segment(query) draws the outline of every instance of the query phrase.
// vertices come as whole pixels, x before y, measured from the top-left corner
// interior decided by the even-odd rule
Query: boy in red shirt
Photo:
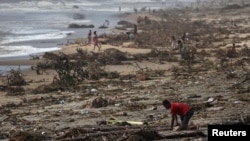
[[[194,112],[192,108],[188,105],[184,103],[176,102],[171,102],[171,103],[167,100],[163,100],[163,105],[166,109],[170,109],[171,115],[172,115],[171,124],[171,129],[173,129],[174,121],[176,121],[176,124],[179,125],[177,118],[177,115],[179,115],[181,120],[181,124],[178,128],[177,130],[184,130],[188,128],[188,124],[191,117],[193,116]]]

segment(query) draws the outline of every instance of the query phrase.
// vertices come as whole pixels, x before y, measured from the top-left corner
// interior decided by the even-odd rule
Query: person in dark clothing
[[[134,24],[134,35],[138,34],[137,33],[137,26],[138,25]]]
[[[186,58],[188,54],[187,55],[187,50],[184,44],[181,40],[179,40],[177,41],[181,55],[181,58],[184,59]]]
[[[232,48],[227,51],[227,57],[232,58],[234,58],[238,56],[238,52],[237,54],[235,43],[234,42]]]
[[[183,43],[185,43],[186,39],[186,33],[184,32],[181,38]]]
[[[92,43],[91,42],[92,36],[92,32],[93,31],[89,30],[88,37],[88,44]]]

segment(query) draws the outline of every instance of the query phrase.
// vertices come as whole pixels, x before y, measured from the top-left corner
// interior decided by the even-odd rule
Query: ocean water
[[[0,0],[0,59],[12,59],[16,57],[23,58],[33,54],[41,53],[51,51],[59,50],[62,44],[66,44],[67,40],[72,40],[81,37],[87,37],[87,32],[89,29],[77,28],[79,29],[68,28],[68,25],[72,23],[89,25],[90,24],[96,25],[94,29],[100,34],[104,32],[109,32],[111,28],[115,26],[120,19],[115,15],[119,14],[119,6],[121,6],[121,12],[133,12],[134,8],[140,9],[144,7],[149,7],[152,9],[156,9],[165,8],[178,0]],[[108,29],[98,29],[99,26],[103,24],[107,20],[111,21]],[[77,19],[73,17],[78,14],[84,15],[85,19]],[[179,0],[179,2],[190,2],[194,0]]]
[[[73,40],[82,37],[86,38],[89,29],[85,28],[68,28],[68,25],[72,23],[89,25],[92,24],[96,27],[91,30],[96,30],[98,34],[109,32],[121,19],[116,15],[126,12],[133,12],[134,7],[139,10],[144,7],[149,7],[152,9],[163,9],[168,7],[177,2],[183,3],[184,2],[191,2],[195,0],[0,0],[0,60],[23,59],[30,58],[29,55],[41,54],[45,52],[60,50],[63,44],[67,44],[67,40]],[[109,28],[105,29],[98,29],[106,20],[109,20]],[[84,19],[75,18],[76,15],[84,15]],[[121,7],[121,11],[119,11],[119,6]]]

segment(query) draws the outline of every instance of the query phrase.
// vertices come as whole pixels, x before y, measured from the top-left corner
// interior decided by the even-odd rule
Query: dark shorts
[[[192,117],[194,113],[193,109],[190,109],[187,113],[186,115],[182,116],[180,116],[180,117],[182,124],[182,125],[187,126],[191,117]]]

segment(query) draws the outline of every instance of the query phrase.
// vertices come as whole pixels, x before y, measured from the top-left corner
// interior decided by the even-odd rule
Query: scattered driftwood
[[[25,93],[25,89],[23,87],[17,86],[15,87],[11,86],[13,87],[8,87],[7,94],[5,95],[10,96],[18,96],[26,94]]]
[[[206,137],[206,136],[203,132],[199,131],[191,131],[175,132],[163,131],[158,133],[160,134],[164,137],[162,138],[169,139],[179,138],[188,137]]]
[[[101,97],[99,97],[95,99],[92,101],[92,107],[97,108],[104,107],[108,106],[108,100],[105,99]]]
[[[61,85],[60,85],[57,83],[54,83],[46,85],[41,85],[36,88],[37,89],[35,89],[31,91],[35,94],[45,93],[48,93],[60,90],[65,90],[66,88]]]
[[[38,55],[30,55],[32,61],[33,60],[39,60],[40,58],[40,56]]]
[[[194,130],[190,130],[184,131],[174,132],[163,126],[130,126],[126,127],[118,126],[111,126],[113,127],[103,126],[105,127],[100,127],[89,129],[91,128],[78,128],[72,129],[68,131],[64,135],[57,138],[58,141],[67,141],[88,140],[94,140],[103,141],[107,140],[128,141],[140,140],[145,141],[154,140],[167,139],[173,138],[188,137],[198,137],[198,136],[202,137],[206,137],[206,136],[203,132]]]
[[[26,82],[23,76],[23,75],[20,70],[12,70],[14,69],[10,70],[10,73],[11,74],[7,75],[7,86],[19,86],[26,85]]]
[[[48,140],[48,136],[47,138],[46,135],[44,135],[36,133],[32,133],[23,131],[19,131],[17,132],[13,131],[12,133],[11,131],[11,134],[9,138],[9,141],[43,141]]]
[[[4,130],[10,125],[28,125],[31,132],[11,137],[11,140],[20,141],[27,141],[27,136],[32,140],[40,140],[40,136],[36,137],[32,134],[33,129],[37,129],[40,134],[40,127],[46,130],[47,140],[71,141],[85,140],[100,141],[114,140],[119,141],[132,141],[136,140],[145,141],[173,139],[179,140],[184,137],[206,137],[204,133],[198,130],[172,131],[167,127],[158,125],[163,120],[169,120],[163,114],[154,111],[150,111],[150,115],[138,115],[136,111],[146,110],[151,103],[160,104],[156,102],[166,96],[172,99],[190,102],[196,112],[195,119],[206,127],[206,123],[239,124],[249,124],[249,113],[247,109],[249,99],[246,95],[250,92],[249,83],[249,75],[241,75],[245,72],[243,67],[249,67],[249,50],[247,46],[241,50],[237,50],[238,56],[232,59],[225,48],[220,48],[232,43],[228,40],[232,31],[224,26],[228,21],[223,21],[217,20],[208,24],[201,19],[197,21],[192,21],[187,17],[182,19],[179,15],[186,16],[187,11],[168,12],[162,13],[160,11],[154,14],[161,14],[168,18],[160,22],[152,21],[148,24],[140,24],[138,27],[141,32],[135,35],[131,48],[148,48],[153,50],[147,54],[137,54],[133,55],[128,53],[122,52],[116,49],[109,49],[102,52],[88,52],[79,47],[74,55],[68,55],[61,53],[46,53],[43,57],[46,61],[36,65],[42,69],[54,69],[57,73],[54,78],[52,84],[39,86],[32,92],[45,94],[54,91],[58,92],[47,95],[43,95],[35,98],[22,98],[22,102],[18,103],[9,103],[0,107],[0,114],[8,114],[8,118],[3,118],[4,122],[12,124],[2,124]],[[133,126],[130,124],[114,124],[120,126],[109,126],[103,123],[98,126],[94,126],[90,125],[76,128],[71,126],[70,122],[85,120],[94,121],[99,120],[100,115],[107,115],[112,114],[121,116],[138,117],[138,119],[146,119],[150,125],[146,126]],[[189,33],[185,44],[189,49],[194,48],[201,51],[195,52],[195,65],[188,67],[178,59],[180,53],[178,49],[174,50],[170,49],[170,44],[169,37],[174,33],[177,39],[184,31]],[[156,76],[164,76],[166,70],[153,70],[152,68],[142,67],[137,63],[144,60],[158,63],[181,62],[171,68],[172,73],[167,74],[169,77],[174,76],[174,80],[168,79],[146,82]],[[123,64],[123,61],[129,62],[138,70],[132,74],[128,74],[121,76],[116,72],[104,72],[105,65],[110,65]],[[104,96],[113,100],[102,98],[97,98],[92,101],[91,106],[96,108],[103,107],[110,105],[110,107],[95,109],[81,109],[85,104],[80,108],[76,106],[69,108],[66,106],[73,105],[71,102],[81,101],[89,104],[87,100],[91,99],[99,93],[89,93],[90,87],[97,87]],[[126,34],[120,34],[116,36],[112,35],[105,35],[105,42],[114,45],[120,45],[128,39]],[[29,111],[31,107],[34,108],[40,107],[36,115],[42,118],[33,122],[22,119],[35,115]],[[228,90],[227,84],[231,86],[236,79],[241,80],[235,88],[239,89],[239,93],[247,93],[245,94],[236,94],[235,90]],[[203,103],[207,96],[214,96],[215,100],[213,102]],[[124,23],[123,29],[132,28],[134,24],[128,23]],[[240,33],[248,33],[247,28],[245,32],[234,27],[233,31]],[[91,80],[98,80],[102,78],[109,78],[101,81],[88,81]],[[200,95],[189,96],[191,93],[199,93]],[[244,38],[234,38],[239,42]],[[64,104],[62,110],[61,105],[54,106],[54,104]],[[80,110],[90,110],[83,114]],[[116,113],[121,111],[127,110],[127,113]],[[238,101],[227,100],[232,97]],[[47,127],[51,123],[56,126]],[[208,16],[202,14],[199,18]],[[223,80],[223,85],[217,85]],[[219,45],[213,46],[214,41]],[[12,91],[20,91],[17,88]],[[59,115],[62,120],[58,121]],[[61,92],[66,89],[70,91]],[[231,81],[231,82],[224,81],[225,79]],[[222,43],[217,43],[221,41],[226,41]],[[217,94],[221,98],[215,97]],[[211,62],[210,57],[214,59]],[[113,108],[109,102],[112,102]],[[78,124],[78,121],[72,125]],[[200,62],[196,61],[197,57]],[[70,103],[67,105],[63,102]],[[224,107],[234,110],[229,110]],[[112,80],[114,78],[120,78]]]

